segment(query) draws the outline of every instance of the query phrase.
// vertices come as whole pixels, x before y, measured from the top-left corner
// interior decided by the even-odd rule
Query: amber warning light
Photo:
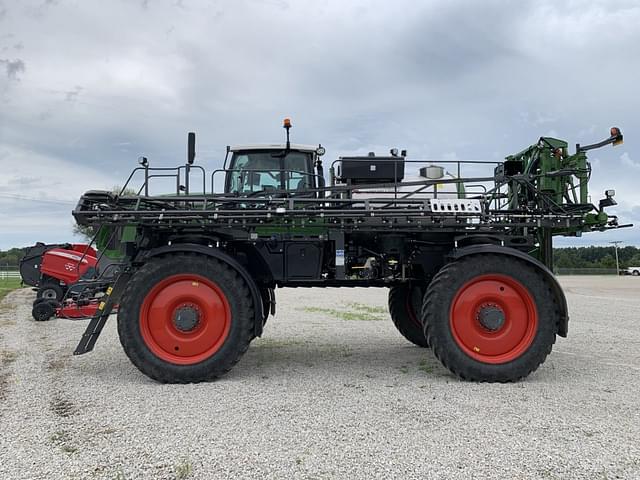
[[[610,130],[611,137],[614,137],[613,146],[617,146],[618,145],[623,144],[623,136],[619,128],[617,127],[612,127]]]

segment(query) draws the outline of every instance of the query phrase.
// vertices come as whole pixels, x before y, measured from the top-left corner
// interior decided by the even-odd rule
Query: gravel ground
[[[65,320],[37,323],[30,319],[31,290],[14,291],[0,305],[0,479],[111,478],[465,478],[640,478],[640,420],[639,407],[640,349],[640,280],[635,278],[563,277],[572,316],[569,339],[559,339],[550,357],[537,372],[515,385],[463,383],[450,375],[429,352],[410,345],[396,332],[386,312],[386,289],[303,289],[278,291],[278,315],[268,321],[263,339],[256,340],[236,368],[219,382],[194,385],[160,385],[149,380],[130,364],[118,342],[113,316],[93,352],[77,358],[70,355],[87,322]]]

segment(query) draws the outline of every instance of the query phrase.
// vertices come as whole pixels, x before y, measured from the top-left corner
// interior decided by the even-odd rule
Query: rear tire
[[[632,273],[633,276],[638,276],[640,275],[640,271],[636,270],[633,270]]]
[[[181,255],[165,256],[151,261],[139,269],[129,281],[119,304],[118,321],[118,331],[121,343],[127,355],[137,368],[149,377],[164,383],[193,383],[212,380],[226,373],[237,363],[248,347],[253,335],[254,307],[248,286],[233,269],[222,261],[196,255]]]
[[[393,322],[398,331],[408,340],[414,344],[421,347],[428,347],[428,343],[425,336],[420,314],[422,306],[423,295],[424,291],[419,286],[406,283],[396,286],[390,288],[388,300],[389,311]]]
[[[560,311],[548,281],[538,269],[524,261],[504,255],[480,254],[463,258],[443,267],[434,278],[425,295],[422,314],[425,327],[425,334],[434,353],[444,366],[461,378],[474,381],[503,382],[517,381],[537,369],[551,351],[560,320]]]

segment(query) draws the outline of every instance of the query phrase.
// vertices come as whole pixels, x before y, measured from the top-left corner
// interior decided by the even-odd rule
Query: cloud
[[[68,91],[64,92],[65,97],[65,101],[69,102],[73,102],[76,101],[77,97],[79,96],[83,89],[81,86],[75,86],[73,90]]]
[[[71,162],[49,155],[43,155],[28,149],[3,146],[0,150],[0,163],[5,173],[0,179],[0,249],[28,245],[38,241],[54,242],[67,241],[71,238],[73,220],[70,214],[79,197],[86,189],[86,185],[93,185],[99,189],[109,189],[120,180],[109,172],[104,172],[92,167]]]
[[[620,157],[621,160],[623,165],[634,169],[640,169],[640,163],[633,160],[631,158],[628,153],[629,152],[624,152]]]
[[[20,177],[60,180],[56,170],[68,172],[75,188],[64,196],[68,199],[84,190],[121,183],[142,153],[156,166],[172,166],[184,161],[186,131],[198,131],[198,163],[208,168],[220,168],[227,144],[282,141],[281,117],[292,116],[294,142],[325,145],[328,159],[347,154],[406,147],[413,158],[436,160],[454,152],[457,158],[498,160],[523,149],[548,132],[574,143],[592,143],[606,137],[611,125],[619,125],[627,136],[622,154],[609,148],[588,152],[594,169],[589,190],[595,203],[605,188],[616,188],[621,218],[640,202],[635,174],[640,153],[633,133],[640,131],[640,97],[636,94],[640,63],[633,62],[640,39],[640,4],[630,0],[524,1],[520,2],[443,0],[427,2],[373,0],[366,2],[318,1],[238,1],[76,2],[0,2],[5,11],[0,37],[4,75],[0,75],[0,151],[23,152],[20,161],[39,158],[38,170],[20,172]],[[43,185],[30,184],[20,187],[26,196],[41,195]],[[2,171],[10,171],[5,159],[0,155]],[[74,177],[76,167],[85,173]]]
[[[4,59],[0,59],[0,64],[3,64],[5,66],[7,78],[15,80],[19,79],[17,74],[25,72],[25,65],[24,61],[20,59],[12,60]]]

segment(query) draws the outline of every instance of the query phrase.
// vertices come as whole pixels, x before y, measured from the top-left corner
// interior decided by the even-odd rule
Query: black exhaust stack
[[[187,158],[187,163],[185,166],[185,194],[188,195],[189,193],[190,167],[194,163],[195,159],[195,132],[189,132],[188,135]]]

